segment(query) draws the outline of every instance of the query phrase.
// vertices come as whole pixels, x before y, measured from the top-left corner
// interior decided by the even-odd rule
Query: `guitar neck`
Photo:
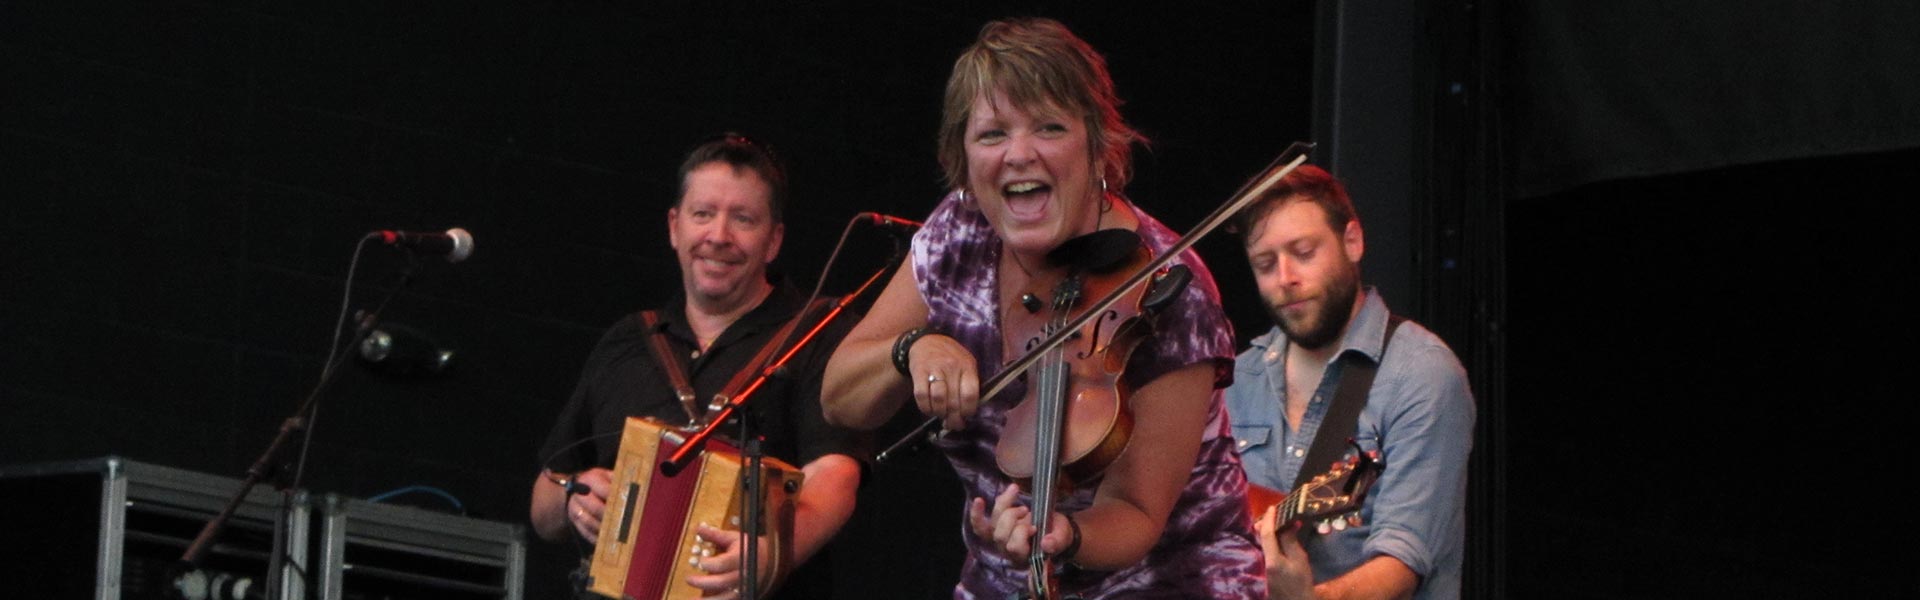
[[[1278,504],[1277,517],[1278,521],[1282,523],[1290,522],[1301,516],[1304,511],[1302,504],[1306,497],[1307,486],[1301,486],[1288,492],[1286,498]]]

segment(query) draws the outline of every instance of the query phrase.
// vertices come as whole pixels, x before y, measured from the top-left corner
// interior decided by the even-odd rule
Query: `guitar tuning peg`
[[[1362,523],[1360,515],[1356,513],[1351,513],[1345,516],[1345,520],[1350,526],[1359,527]]]
[[[1336,531],[1343,531],[1347,528],[1348,524],[1347,520],[1343,519],[1333,519],[1331,522],[1332,529]]]
[[[1322,519],[1316,526],[1317,533],[1323,535],[1330,533],[1332,529],[1332,527],[1328,521]]]

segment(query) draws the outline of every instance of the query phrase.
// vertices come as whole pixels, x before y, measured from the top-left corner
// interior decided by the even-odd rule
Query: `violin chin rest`
[[[1049,253],[1048,260],[1050,264],[1074,267],[1093,273],[1102,274],[1127,265],[1135,252],[1141,247],[1142,242],[1138,233],[1130,230],[1114,228],[1100,230],[1070,239]]]

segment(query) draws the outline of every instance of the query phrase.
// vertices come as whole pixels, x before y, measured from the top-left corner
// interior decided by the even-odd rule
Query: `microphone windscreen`
[[[452,239],[452,247],[447,256],[448,262],[453,263],[461,262],[471,255],[474,248],[473,236],[464,228],[456,227],[447,231],[447,235]]]

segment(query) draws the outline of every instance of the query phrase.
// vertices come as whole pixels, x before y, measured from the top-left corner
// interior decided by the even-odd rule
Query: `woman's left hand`
[[[975,534],[981,538],[993,540],[993,545],[1007,559],[1017,562],[1028,559],[1031,552],[1030,541],[1035,530],[1031,520],[1031,511],[1028,507],[1016,504],[1020,493],[1019,485],[1015,484],[1007,486],[993,501],[990,515],[985,498],[975,498],[969,504],[969,522]],[[1041,540],[1041,549],[1048,554],[1056,554],[1067,548],[1072,540],[1072,528],[1064,514],[1055,511],[1048,520],[1048,532]]]

